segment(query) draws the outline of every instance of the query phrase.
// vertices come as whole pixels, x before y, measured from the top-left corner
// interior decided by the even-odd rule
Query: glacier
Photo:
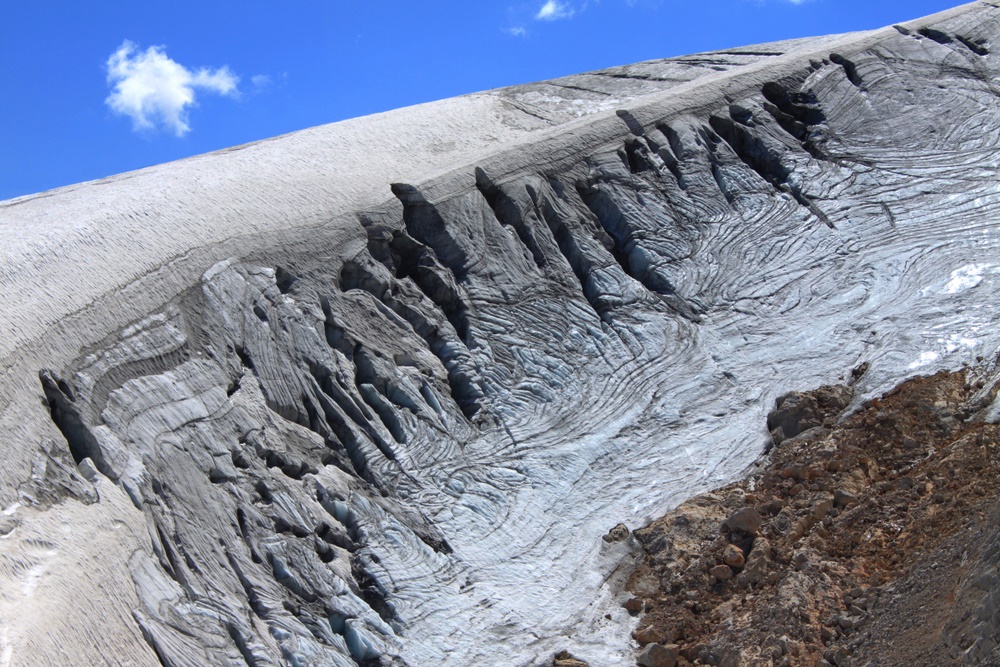
[[[618,522],[638,528],[685,499],[738,477],[769,445],[765,416],[782,393],[837,381],[864,363],[856,403],[911,375],[994,357],[1000,345],[997,254],[1000,249],[1000,115],[999,4],[978,1],[941,14],[877,31],[790,41],[654,61],[456,98],[321,127],[0,204],[0,504],[0,664],[534,666],[565,648],[594,665],[631,664],[635,647],[621,587],[636,556],[634,544],[601,539]]]

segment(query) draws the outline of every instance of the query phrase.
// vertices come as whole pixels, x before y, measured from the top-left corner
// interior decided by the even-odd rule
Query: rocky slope
[[[766,446],[765,417],[775,399],[789,390],[833,383],[844,369],[870,364],[855,386],[855,405],[925,368],[954,368],[999,348],[997,282],[1000,111],[996,87],[1000,9],[984,1],[886,30],[790,42],[653,62],[460,98],[320,128],[0,205],[0,534],[0,665],[537,665],[564,648],[592,664],[629,664],[635,653],[626,638],[636,622],[620,604],[635,545],[602,539],[615,524],[642,525],[688,497],[736,479]]]
[[[996,665],[1000,660],[1000,583],[997,557],[1000,469],[1000,427],[983,419],[995,420],[996,376],[967,370],[911,379],[885,395],[865,402],[856,413],[837,419],[852,394],[848,386],[830,387],[785,397],[771,418],[777,444],[747,479],[690,500],[635,534],[646,554],[627,584],[634,595],[625,605],[641,618],[633,636],[648,647],[639,664],[764,665]],[[653,662],[647,658],[656,652],[677,658]],[[779,429],[786,429],[795,436],[783,440]]]

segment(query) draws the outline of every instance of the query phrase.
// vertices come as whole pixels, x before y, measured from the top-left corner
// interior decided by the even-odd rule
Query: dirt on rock
[[[643,647],[653,643],[679,646],[678,665],[763,666],[1000,665],[1000,427],[981,419],[997,394],[995,379],[969,369],[910,380],[883,396],[866,402],[851,416],[838,415],[852,401],[850,387],[827,387],[783,397],[768,422],[776,444],[748,479],[692,499],[635,534],[646,554],[627,584],[633,596],[625,607],[640,617],[634,637]]]

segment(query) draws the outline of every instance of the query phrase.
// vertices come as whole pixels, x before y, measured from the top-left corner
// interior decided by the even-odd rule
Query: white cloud
[[[539,20],[550,20],[548,21],[571,18],[574,14],[574,9],[569,4],[555,0],[547,0],[534,17]]]
[[[504,29],[504,32],[514,37],[527,37],[527,31],[525,27],[521,26],[515,26],[513,27]]]
[[[226,67],[215,69],[202,68],[192,71],[169,58],[162,47],[150,47],[144,51],[138,51],[136,44],[127,40],[107,60],[107,80],[113,91],[104,101],[114,112],[130,117],[135,130],[147,130],[162,126],[180,137],[190,130],[188,122],[188,108],[196,104],[196,91],[201,90],[227,96],[237,95],[239,78]]]
[[[259,89],[264,88],[268,86],[272,83],[271,77],[267,75],[259,74],[251,77],[250,81],[255,89]]]

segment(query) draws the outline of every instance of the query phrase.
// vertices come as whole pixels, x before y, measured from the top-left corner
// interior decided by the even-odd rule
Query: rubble
[[[978,369],[913,378],[879,398],[864,402],[854,414],[843,415],[852,389],[827,387],[793,394],[797,412],[808,415],[810,430],[780,439],[751,478],[691,499],[635,534],[646,554],[629,582],[646,581],[642,595],[645,610],[634,638],[644,646],[639,665],[666,639],[677,643],[677,665],[741,665],[798,666],[997,664],[1000,578],[990,544],[1000,545],[996,489],[1000,488],[1000,427],[978,419],[997,392]],[[768,419],[788,436],[788,397]],[[648,585],[653,579],[661,583],[655,592]]]

